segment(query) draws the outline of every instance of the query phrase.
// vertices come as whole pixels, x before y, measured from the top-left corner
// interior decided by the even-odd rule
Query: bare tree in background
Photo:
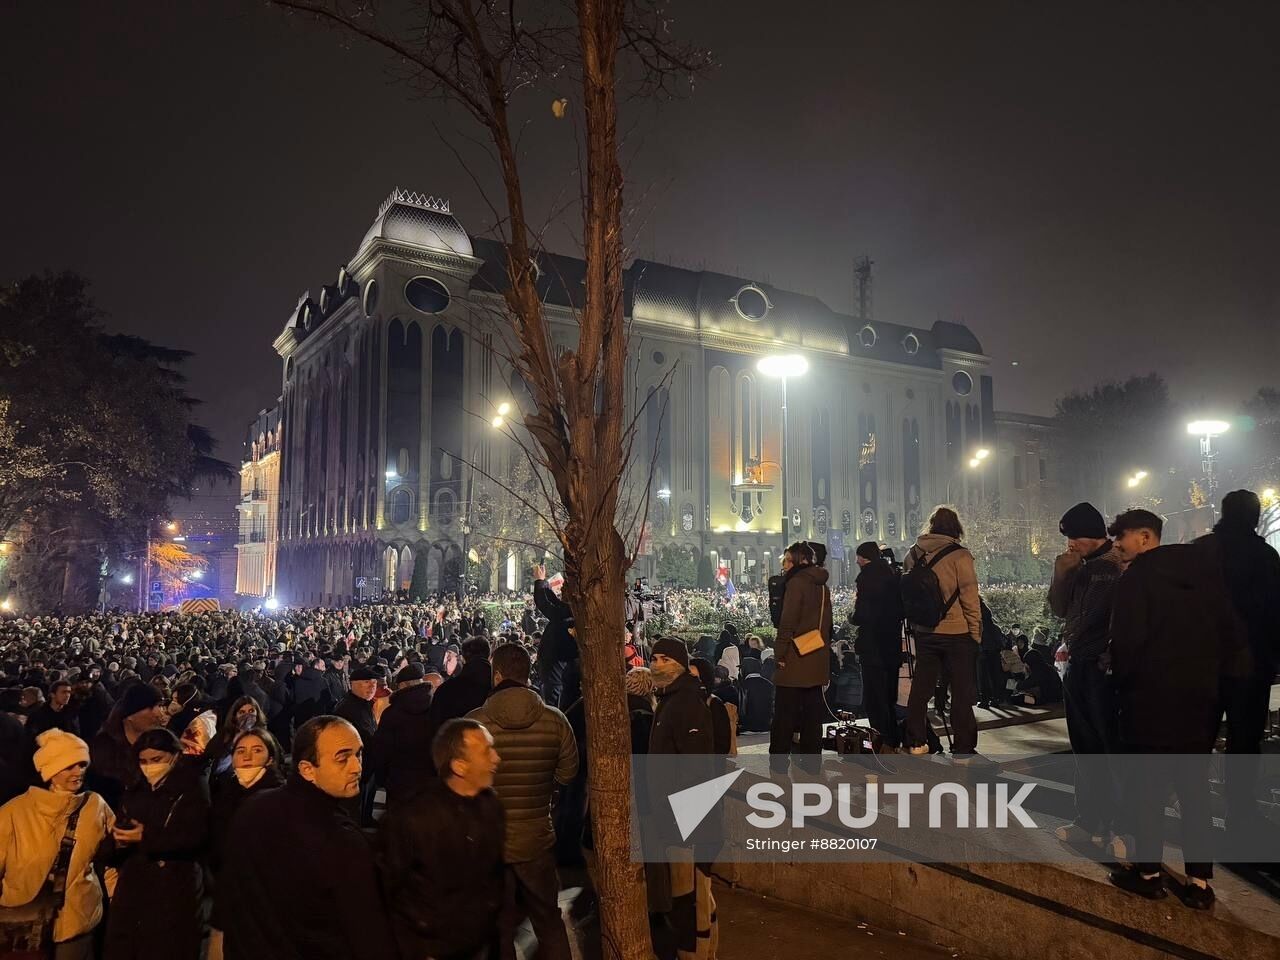
[[[624,313],[623,173],[619,157],[618,96],[620,87],[637,97],[672,94],[709,61],[705,54],[672,41],[665,0],[420,0],[386,4],[371,0],[273,0],[276,6],[308,15],[388,50],[413,85],[462,107],[481,128],[506,194],[502,213],[494,212],[507,245],[506,324],[509,337],[507,358],[529,389],[532,407],[523,409],[523,425],[537,448],[529,451],[549,480],[546,516],[564,554],[564,597],[574,612],[588,725],[589,786],[605,957],[645,960],[651,956],[642,868],[631,861],[629,829],[630,743],[622,665],[625,577],[631,561],[627,539],[644,529],[643,506],[635,512],[623,498],[635,421],[626,422],[627,332]],[[538,287],[539,232],[531,226],[511,110],[517,94],[567,83],[576,87],[575,98],[556,98],[553,111],[578,123],[582,253],[585,263],[575,347],[557,351]]]

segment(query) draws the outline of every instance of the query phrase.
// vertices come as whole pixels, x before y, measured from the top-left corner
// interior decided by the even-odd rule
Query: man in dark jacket
[[[1230,492],[1222,500],[1221,518],[1212,533],[1196,541],[1208,551],[1224,577],[1225,587],[1248,644],[1251,664],[1242,676],[1224,678],[1220,699],[1227,723],[1227,831],[1247,837],[1252,835],[1256,844],[1260,822],[1255,793],[1259,772],[1260,755],[1272,684],[1280,667],[1280,554],[1256,533],[1262,506],[1259,496],[1248,489]]]
[[[1063,684],[1068,733],[1076,764],[1075,797],[1075,821],[1056,830],[1060,839],[1074,843],[1089,841],[1101,846],[1116,829],[1115,817],[1118,807],[1118,783],[1106,754],[1116,752],[1115,705],[1108,677],[1108,634],[1116,585],[1123,569],[1123,558],[1109,538],[1102,515],[1090,503],[1079,503],[1062,516],[1059,529],[1067,539],[1067,551],[1056,559],[1048,599],[1053,613],[1065,621],[1062,636],[1068,647],[1069,662]]]
[[[449,720],[435,738],[430,752],[440,775],[432,777],[412,803],[390,810],[380,825],[380,845],[383,851],[383,884],[388,893],[393,930],[404,958],[472,958],[491,951],[504,896],[503,838],[505,831],[503,807],[492,786],[500,761],[492,737],[482,724],[468,718]]]
[[[387,807],[389,811],[401,802],[415,796],[435,778],[435,771],[431,756],[431,744],[436,732],[428,716],[435,688],[425,680],[425,668],[419,663],[410,663],[396,675],[397,688],[380,720],[374,737],[371,761],[376,781],[385,786]]]
[[[812,548],[808,544],[799,542],[792,545],[783,557],[785,584],[783,610],[774,649],[777,665],[774,677],[775,701],[769,751],[776,767],[785,770],[787,755],[794,753],[811,766],[815,766],[820,755],[822,724],[829,715],[823,696],[823,688],[830,682],[830,658],[828,650],[832,634],[832,612],[827,586],[829,572],[815,564]],[[821,631],[823,648],[802,655],[795,645],[794,640],[812,630]]]
[[[490,731],[501,762],[494,784],[505,813],[506,896],[499,925],[501,960],[515,960],[515,934],[524,916],[528,915],[538,940],[538,955],[545,960],[568,960],[571,952],[558,903],[559,884],[553,852],[555,838],[551,817],[551,800],[556,787],[569,784],[578,770],[577,746],[569,723],[558,709],[548,706],[529,686],[531,663],[528,652],[518,643],[501,645],[493,655],[494,690],[483,705],[467,717],[482,724]]]
[[[365,763],[358,806],[358,819],[362,826],[372,826],[375,789],[374,768],[372,761],[372,751],[378,724],[374,703],[379,680],[379,673],[371,667],[359,666],[352,672],[350,688],[334,710],[334,714],[349,722],[359,733],[364,751],[371,762]]]
[[[739,726],[743,733],[766,732],[771,729],[773,708],[774,690],[773,683],[764,677],[761,661],[755,657],[749,657],[741,664],[741,701],[739,715]]]
[[[580,684],[577,643],[571,632],[574,622],[571,608],[556,595],[547,582],[545,566],[537,565],[534,569],[533,601],[538,612],[547,619],[538,653],[538,666],[545,703],[564,709],[578,698]]]
[[[1213,904],[1211,856],[1207,848],[1211,826],[1208,759],[1218,731],[1220,678],[1238,674],[1246,642],[1235,624],[1221,578],[1201,545],[1161,545],[1162,519],[1147,510],[1135,509],[1119,515],[1109,530],[1129,567],[1119,582],[1115,595],[1110,641],[1112,676],[1116,691],[1119,740],[1127,756],[1124,796],[1137,843],[1133,867],[1111,873],[1112,882],[1123,889],[1152,899],[1166,895],[1160,875],[1165,802],[1171,783],[1181,806],[1182,842],[1188,885],[1177,892],[1187,906],[1205,910]]]
[[[284,788],[267,791],[247,801],[233,821],[225,852],[226,861],[220,879],[219,906],[226,921],[225,956],[229,960],[383,960],[397,955],[377,878],[373,853],[364,835],[346,813],[346,803],[359,794],[362,768],[362,747],[358,732],[347,722],[332,716],[320,716],[301,726],[294,739],[295,771]]]
[[[856,581],[857,592],[851,621],[858,627],[855,647],[862,673],[863,711],[873,728],[880,732],[885,745],[895,748],[900,744],[897,715],[898,685],[902,648],[902,606],[899,579],[882,555],[876,542],[864,542],[856,548],[856,561],[861,570]]]
[[[649,748],[649,755],[686,755],[710,757],[714,750],[713,719],[698,678],[689,672],[689,655],[683,641],[676,638],[661,638],[653,645],[651,669],[657,688],[658,702],[654,717]],[[700,859],[692,848],[667,848],[672,906],[670,916],[680,960],[690,960],[698,954],[699,940],[710,944],[709,956],[714,956],[717,938],[716,908],[709,877],[710,864],[696,862]],[[664,782],[653,786],[650,810],[664,810],[668,793],[685,784]],[[707,764],[706,775],[714,774],[714,768]]]
[[[304,664],[297,673],[293,687],[294,704],[293,715],[295,726],[299,727],[313,717],[330,713],[334,705],[324,674],[327,667],[323,658],[314,657]]]
[[[464,716],[484,703],[493,686],[489,660],[490,650],[488,641],[483,638],[471,638],[464,641],[461,648],[462,665],[455,675],[446,680],[435,693],[430,710],[430,719],[437,730],[445,721]]]
[[[78,719],[78,704],[72,701],[72,684],[66,680],[58,680],[51,685],[49,700],[34,710],[27,719],[27,730],[33,743],[38,735],[46,730],[56,728],[79,737],[80,731]]]

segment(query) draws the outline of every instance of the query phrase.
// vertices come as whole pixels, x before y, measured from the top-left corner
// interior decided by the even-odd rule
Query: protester
[[[816,564],[812,546],[799,542],[792,545],[783,556],[783,606],[774,648],[778,666],[774,675],[775,699],[769,751],[777,765],[780,758],[793,753],[811,763],[820,756],[822,723],[829,716],[822,691],[831,679],[829,650],[833,629],[830,595],[826,585],[830,574]],[[821,641],[818,649],[802,654],[796,645],[797,639],[816,630]]]
[[[380,672],[371,667],[361,665],[351,672],[349,688],[334,709],[334,714],[349,722],[359,733],[366,757],[372,760],[372,750],[378,724],[379,709],[375,708],[375,697],[381,677]],[[372,762],[366,762],[363,769],[360,794],[356,806],[358,821],[365,827],[372,826],[375,794],[374,766]]]
[[[535,565],[534,570],[533,599],[537,611],[547,620],[538,652],[539,673],[546,703],[562,709],[579,699],[579,655],[574,632],[574,619],[568,604],[559,598],[547,582],[545,566]]]
[[[539,943],[538,954],[545,960],[568,960],[570,949],[558,902],[559,886],[553,849],[555,840],[551,817],[551,801],[556,785],[568,785],[578,770],[577,748],[569,723],[558,709],[547,706],[529,686],[531,663],[528,652],[518,643],[501,645],[493,654],[493,691],[482,706],[468,714],[468,718],[484,725],[491,735],[501,762],[493,784],[505,812],[504,861],[506,865],[506,892],[499,924],[500,954],[503,960],[515,960],[515,930],[527,914]]]
[[[504,808],[494,789],[495,772],[501,768],[493,737],[480,722],[469,718],[448,720],[435,737],[430,750],[439,776],[429,780],[411,804],[391,810],[380,825],[384,887],[388,892],[391,921],[402,957],[414,960],[476,958],[497,950],[496,933],[504,900]]]
[[[164,726],[167,719],[161,696],[155,688],[141,683],[134,683],[122,691],[116,704],[101,730],[91,743],[92,758],[87,781],[90,789],[100,794],[110,807],[118,812],[124,791],[143,782],[133,747],[143,733]]]
[[[419,663],[411,663],[396,674],[396,689],[379,721],[373,741],[370,762],[376,781],[384,785],[388,810],[419,793],[435,776],[430,747],[436,732],[430,718],[430,708],[435,687],[427,681],[424,667]]]
[[[904,600],[909,589],[908,579],[917,584],[928,573],[935,579],[940,605],[933,623],[914,620],[911,625],[916,651],[916,663],[908,700],[905,744],[912,755],[928,754],[927,703],[945,669],[951,685],[952,759],[964,762],[974,757],[977,747],[977,728],[972,707],[976,700],[976,665],[982,630],[978,588],[973,556],[961,543],[965,531],[955,510],[941,505],[932,512],[925,533],[921,534],[904,560]],[[905,603],[907,616],[913,616],[910,603]]]
[[[235,816],[225,847],[225,863],[219,878],[219,911],[225,925],[225,955],[228,960],[382,960],[397,956],[369,842],[347,812],[347,802],[359,795],[362,769],[362,746],[358,732],[345,719],[322,715],[305,723],[294,736],[294,770],[284,787],[251,798]]]
[[[448,720],[464,716],[484,703],[493,687],[492,670],[489,662],[490,652],[489,641],[482,637],[474,637],[464,641],[462,648],[463,659],[461,668],[441,685],[435,693],[430,710],[431,721],[437,730]]]
[[[182,751],[178,738],[162,727],[143,732],[132,745],[141,778],[125,790],[112,833],[116,848],[109,861],[119,872],[108,918],[104,955],[106,960],[162,958],[198,958],[202,952],[204,883],[201,861],[207,850],[210,805],[208,791],[199,765],[179,763]]]
[[[66,680],[57,680],[50,685],[50,693],[48,701],[35,709],[28,717],[27,730],[33,741],[45,730],[56,728],[78,736],[81,732],[78,720],[78,704],[73,702],[73,691],[71,683]]]
[[[1068,733],[1076,765],[1074,821],[1056,831],[1062,841],[1103,845],[1112,837],[1111,851],[1120,856],[1127,852],[1116,837],[1127,832],[1116,820],[1118,809],[1118,781],[1106,755],[1116,751],[1115,703],[1107,673],[1110,663],[1108,640],[1116,585],[1123,570],[1124,556],[1108,537],[1103,516],[1090,503],[1079,503],[1062,516],[1059,529],[1067,540],[1067,550],[1056,559],[1048,600],[1053,613],[1064,620],[1063,635],[1069,659],[1063,685]]]
[[[739,726],[742,733],[757,733],[770,731],[772,724],[774,689],[773,685],[763,674],[763,666],[759,659],[749,658],[743,662],[743,678],[740,684],[740,697]]]
[[[709,660],[695,657],[689,660],[689,672],[698,680],[712,719],[713,755],[730,756],[737,754],[737,706],[727,704],[714,694],[715,669]]]
[[[860,570],[857,579],[857,592],[851,620],[858,627],[855,649],[862,672],[863,710],[872,728],[879,732],[886,747],[896,749],[900,743],[897,714],[899,672],[902,660],[902,603],[898,576],[884,559],[876,542],[865,542],[856,547],[856,562]]]
[[[1133,865],[1110,873],[1111,882],[1123,890],[1153,899],[1166,896],[1161,869],[1165,802],[1171,785],[1178,799],[1187,885],[1174,887],[1183,904],[1196,909],[1209,909],[1216,898],[1211,887],[1209,758],[1218,730],[1221,679],[1241,677],[1247,668],[1247,639],[1237,628],[1220,575],[1200,545],[1161,545],[1162,519],[1147,510],[1136,509],[1120,514],[1109,529],[1122,559],[1130,565],[1116,586],[1110,633],[1111,670],[1116,692],[1119,740],[1126,757],[1124,799],[1135,834],[1136,854]]]
[[[34,786],[0,807],[0,907],[22,907],[35,901],[45,890],[50,877],[55,878],[51,891],[58,899],[52,928],[54,960],[90,960],[94,955],[94,932],[103,918],[104,895],[92,861],[115,823],[115,816],[99,794],[82,791],[90,756],[88,745],[75,735],[54,727],[37,735],[34,765],[43,786]]]

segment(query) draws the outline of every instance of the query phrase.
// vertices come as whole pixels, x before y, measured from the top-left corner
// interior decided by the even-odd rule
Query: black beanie
[[[689,666],[689,657],[688,650],[684,642],[676,638],[664,637],[656,641],[652,646],[651,656],[662,655],[678,662],[687,670]]]
[[[161,701],[162,697],[159,691],[149,684],[137,683],[130,686],[119,700],[120,716],[126,717],[154,707]]]
[[[1059,528],[1061,533],[1069,539],[1104,539],[1108,536],[1106,524],[1101,514],[1093,505],[1087,502],[1081,502],[1069,509],[1061,518]]]
[[[856,556],[864,558],[870,561],[875,561],[881,557],[879,545],[873,541],[860,543],[856,549]]]

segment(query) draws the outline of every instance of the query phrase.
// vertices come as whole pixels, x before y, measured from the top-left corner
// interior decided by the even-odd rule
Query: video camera
[[[831,750],[841,756],[882,752],[883,738],[879,731],[869,727],[863,727],[856,724],[857,716],[849,711],[835,710],[836,722],[828,727],[822,740],[822,748]]]
[[[666,612],[666,599],[663,591],[650,588],[647,578],[642,577],[635,580],[632,590],[633,595],[639,607],[642,619],[647,619],[660,612]]]

